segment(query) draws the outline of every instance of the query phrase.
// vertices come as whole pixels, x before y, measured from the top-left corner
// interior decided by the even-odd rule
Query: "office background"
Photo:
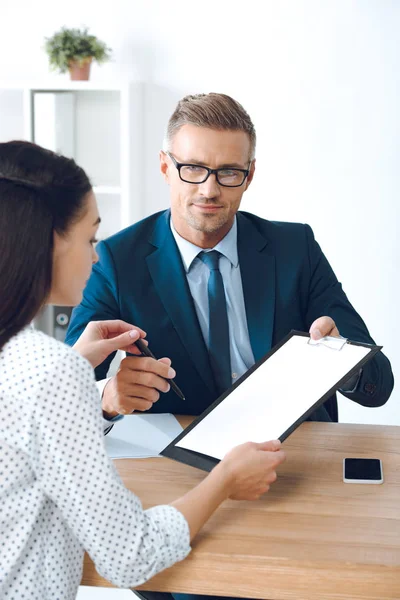
[[[44,37],[52,35],[59,27],[88,25],[92,32],[113,47],[113,63],[92,67],[91,81],[100,83],[118,79],[142,82],[144,97],[143,124],[144,130],[142,195],[135,199],[143,217],[168,206],[168,190],[158,172],[158,154],[167,120],[179,98],[188,93],[218,91],[230,94],[244,105],[255,123],[258,137],[256,178],[243,200],[242,208],[269,219],[305,222],[309,223],[349,297],[366,322],[377,343],[382,344],[393,365],[395,380],[400,374],[400,330],[398,312],[400,289],[399,185],[400,85],[400,2],[393,0],[320,0],[250,1],[205,0],[193,4],[183,0],[115,0],[108,4],[87,0],[71,0],[64,5],[44,0],[34,2],[3,0],[0,24],[0,81],[63,81],[69,77],[50,74],[43,46]],[[397,385],[386,407],[365,410],[344,399],[340,401],[340,421],[392,424],[400,425],[400,391]],[[16,107],[0,91],[0,138],[3,142],[17,126]]]

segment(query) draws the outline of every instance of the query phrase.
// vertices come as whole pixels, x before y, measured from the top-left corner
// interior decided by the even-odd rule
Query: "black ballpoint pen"
[[[145,343],[143,342],[142,338],[137,339],[134,343],[138,348],[143,355],[153,358],[157,360],[156,358]],[[169,379],[165,379],[170,383],[171,388],[177,395],[177,396],[183,400],[185,400],[185,397],[179,387],[175,384],[173,380]]]

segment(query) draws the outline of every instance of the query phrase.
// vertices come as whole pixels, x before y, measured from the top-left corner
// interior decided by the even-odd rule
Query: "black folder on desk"
[[[209,472],[231,448],[247,441],[262,442],[272,439],[284,440],[306,419],[380,350],[382,346],[371,345],[352,341],[342,338],[326,337],[314,342],[305,332],[292,331],[252,367],[163,450],[162,455]]]

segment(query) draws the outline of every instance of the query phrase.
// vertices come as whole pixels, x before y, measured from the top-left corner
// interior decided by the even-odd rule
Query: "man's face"
[[[170,186],[171,200],[171,210],[174,226],[181,235],[189,240],[209,237],[213,239],[224,237],[233,224],[234,217],[239,208],[242,196],[250,184],[254,173],[255,161],[251,163],[249,176],[240,187],[224,187],[217,183],[215,174],[209,176],[204,183],[197,184],[187,183],[181,180],[177,169],[170,157],[166,153],[160,152],[161,170]],[[171,153],[178,163],[200,165],[214,169],[221,168],[231,168],[248,169],[250,161],[250,138],[244,131],[217,130],[190,125],[184,125],[175,135],[172,142]]]

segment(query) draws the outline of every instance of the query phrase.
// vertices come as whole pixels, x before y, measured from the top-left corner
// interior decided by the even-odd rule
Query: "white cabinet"
[[[145,216],[143,198],[144,161],[143,156],[144,139],[143,122],[143,89],[141,83],[121,82],[100,86],[92,82],[64,82],[58,83],[0,83],[0,142],[16,139],[23,139],[35,142],[52,150],[72,157],[85,169],[93,184],[102,221],[99,230],[98,239],[106,238]],[[48,307],[35,321],[36,326],[62,340],[68,324],[70,310],[66,309],[60,311],[59,307]]]
[[[144,144],[143,117],[143,89],[140,83],[125,82],[99,86],[92,82],[68,82],[36,84],[0,83],[0,142],[15,139],[24,139],[35,142],[57,152],[73,157],[79,165],[83,167],[92,181],[99,205],[102,221],[99,233],[100,238],[107,237],[145,216],[143,201],[143,148]]]

